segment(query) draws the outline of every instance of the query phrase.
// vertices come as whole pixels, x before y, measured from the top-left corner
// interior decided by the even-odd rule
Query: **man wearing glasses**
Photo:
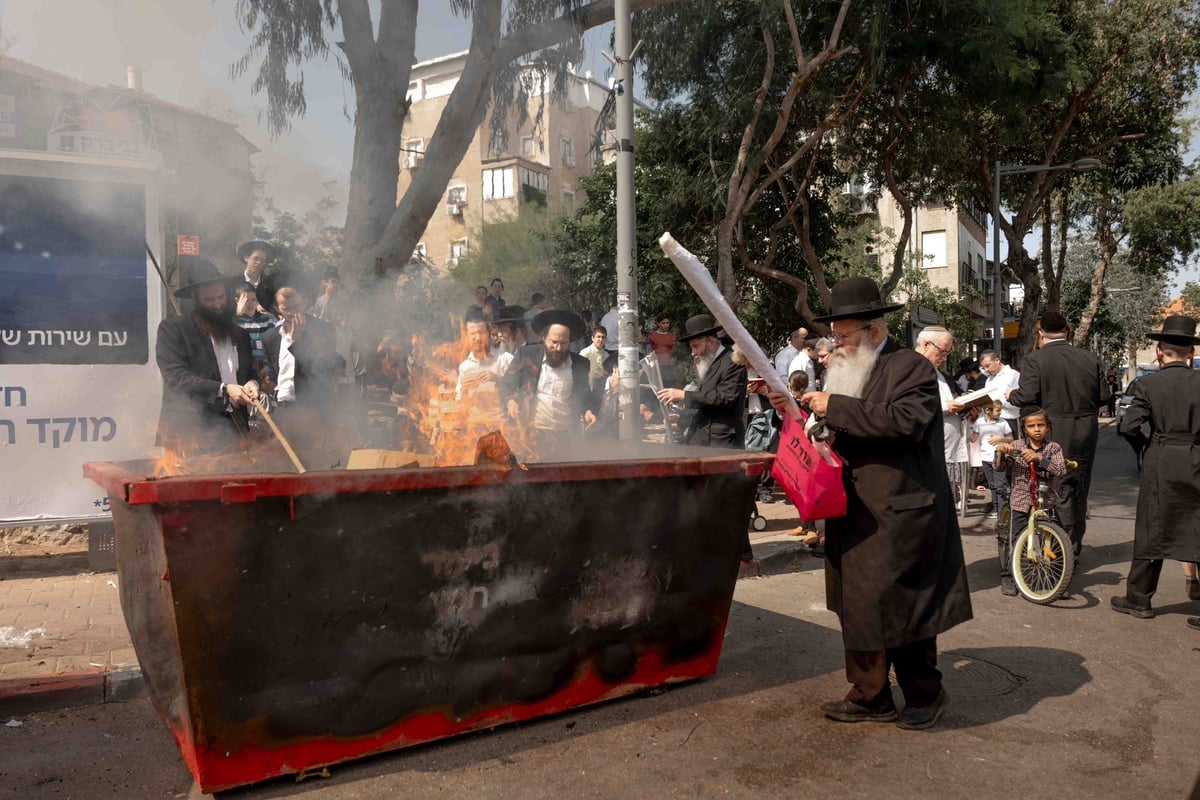
[[[889,339],[884,315],[903,306],[884,306],[875,281],[860,276],[840,282],[832,288],[830,313],[816,321],[829,323],[834,347],[823,391],[806,393],[801,399],[824,423],[834,450],[845,462],[846,516],[827,521],[826,560],[827,605],[841,620],[847,679],[852,686],[845,699],[822,704],[824,716],[840,722],[895,722],[903,729],[923,729],[935,725],[948,702],[937,665],[936,635],[972,617],[960,534],[944,460],[942,419],[937,377],[931,361]],[[889,665],[894,668],[907,706],[899,715],[890,692]],[[772,392],[772,404],[782,412],[787,399]]]
[[[948,476],[955,495],[956,508],[961,513],[963,509],[960,488],[962,480],[962,464],[968,461],[967,441],[964,434],[962,418],[958,414],[963,407],[954,401],[955,392],[943,371],[944,366],[954,347],[954,335],[942,326],[928,326],[917,335],[916,350],[934,366],[936,372],[943,422],[944,451]]]

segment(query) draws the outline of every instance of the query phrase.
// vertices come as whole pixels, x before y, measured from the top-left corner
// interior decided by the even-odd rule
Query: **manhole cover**
[[[950,651],[939,654],[939,667],[943,674],[944,684],[951,695],[962,697],[987,697],[1007,694],[1016,690],[1027,679],[993,663]],[[895,683],[895,674],[893,669],[889,677]]]

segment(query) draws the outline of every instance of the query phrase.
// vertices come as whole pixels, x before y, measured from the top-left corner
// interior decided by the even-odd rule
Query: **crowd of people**
[[[1083,546],[1099,418],[1117,384],[1095,355],[1070,343],[1068,321],[1054,311],[1039,318],[1036,349],[1015,369],[990,349],[946,374],[955,336],[939,325],[923,328],[910,350],[890,337],[883,317],[901,306],[884,304],[875,281],[854,277],[834,285],[823,338],[797,327],[773,358],[773,367],[793,398],[822,423],[827,440],[843,462],[847,513],[824,524],[828,605],[841,619],[849,694],[824,706],[824,715],[839,722],[890,721],[915,730],[936,724],[948,701],[937,665],[937,635],[972,617],[958,518],[968,486],[989,488],[1002,564],[1007,564],[1008,533],[1028,520],[1037,483],[1044,483],[1078,557]],[[251,413],[269,397],[276,412],[307,423],[361,392],[373,369],[393,381],[391,397],[404,399],[414,366],[427,356],[418,337],[404,343],[391,331],[374,346],[371,365],[352,335],[350,310],[335,269],[324,272],[318,285],[299,272],[265,272],[273,253],[267,242],[249,242],[238,250],[246,270],[230,278],[203,259],[187,264],[176,295],[190,302],[189,312],[162,321],[155,349],[164,384],[158,439],[166,447],[226,447],[251,425]],[[589,316],[550,307],[542,294],[532,295],[529,309],[506,302],[500,277],[479,288],[463,317],[461,360],[445,376],[455,402],[477,408],[487,398],[499,416],[550,441],[596,433],[615,435],[619,383],[616,340],[623,317],[615,306],[594,325]],[[1125,596],[1112,598],[1113,610],[1138,618],[1150,618],[1164,559],[1182,560],[1189,597],[1200,600],[1200,531],[1195,524],[1200,472],[1192,453],[1200,443],[1200,374],[1191,369],[1197,343],[1195,319],[1173,315],[1154,333],[1161,370],[1140,380],[1119,429],[1138,455],[1141,472],[1134,554]],[[659,313],[639,344],[658,385],[637,404],[647,418],[658,414],[678,444],[722,448],[772,449],[789,397],[769,389],[714,318],[704,313],[687,319],[680,334],[673,334],[670,317]],[[902,712],[894,706],[888,676],[893,668],[906,703]],[[1014,577],[1001,567],[1000,592],[1015,596]],[[747,530],[742,559],[753,558]],[[764,483],[760,502],[775,495]]]

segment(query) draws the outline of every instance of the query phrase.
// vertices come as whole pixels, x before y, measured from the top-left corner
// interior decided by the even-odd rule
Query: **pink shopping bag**
[[[785,414],[778,449],[771,474],[795,506],[801,519],[807,521],[840,517],[846,513],[847,500],[842,480],[842,462],[834,453],[830,453],[833,464],[826,461],[804,431],[804,422],[795,420]]]

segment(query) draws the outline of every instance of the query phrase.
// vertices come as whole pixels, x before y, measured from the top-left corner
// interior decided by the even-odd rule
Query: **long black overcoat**
[[[226,401],[219,396],[221,378],[212,342],[197,326],[190,315],[166,318],[159,325],[156,338],[156,361],[163,379],[163,392],[156,444],[199,450],[218,450],[236,443],[238,435],[233,419],[225,414]],[[252,378],[253,362],[249,335],[239,327],[231,332],[238,356],[237,384],[242,385]],[[242,417],[244,423],[246,410],[238,405],[230,412]]]
[[[723,349],[712,362],[703,379],[699,381],[697,389],[685,392],[685,402],[687,407],[695,412],[686,434],[686,443],[692,445],[741,449],[744,445],[746,425],[747,373],[746,367],[733,362],[731,349]]]
[[[1143,452],[1134,536],[1134,557],[1141,559],[1166,559],[1200,562],[1200,374],[1183,363],[1166,364],[1159,372],[1143,376],[1132,385],[1131,402],[1117,430],[1139,452]],[[1149,435],[1142,430],[1148,424]]]
[[[877,651],[931,638],[972,617],[960,532],[944,459],[940,397],[934,368],[927,359],[888,340],[859,399],[834,394],[829,400],[825,424],[835,432],[834,449],[846,462],[843,477],[848,503],[847,515],[827,522],[826,583],[828,608],[839,615],[846,650]]]

